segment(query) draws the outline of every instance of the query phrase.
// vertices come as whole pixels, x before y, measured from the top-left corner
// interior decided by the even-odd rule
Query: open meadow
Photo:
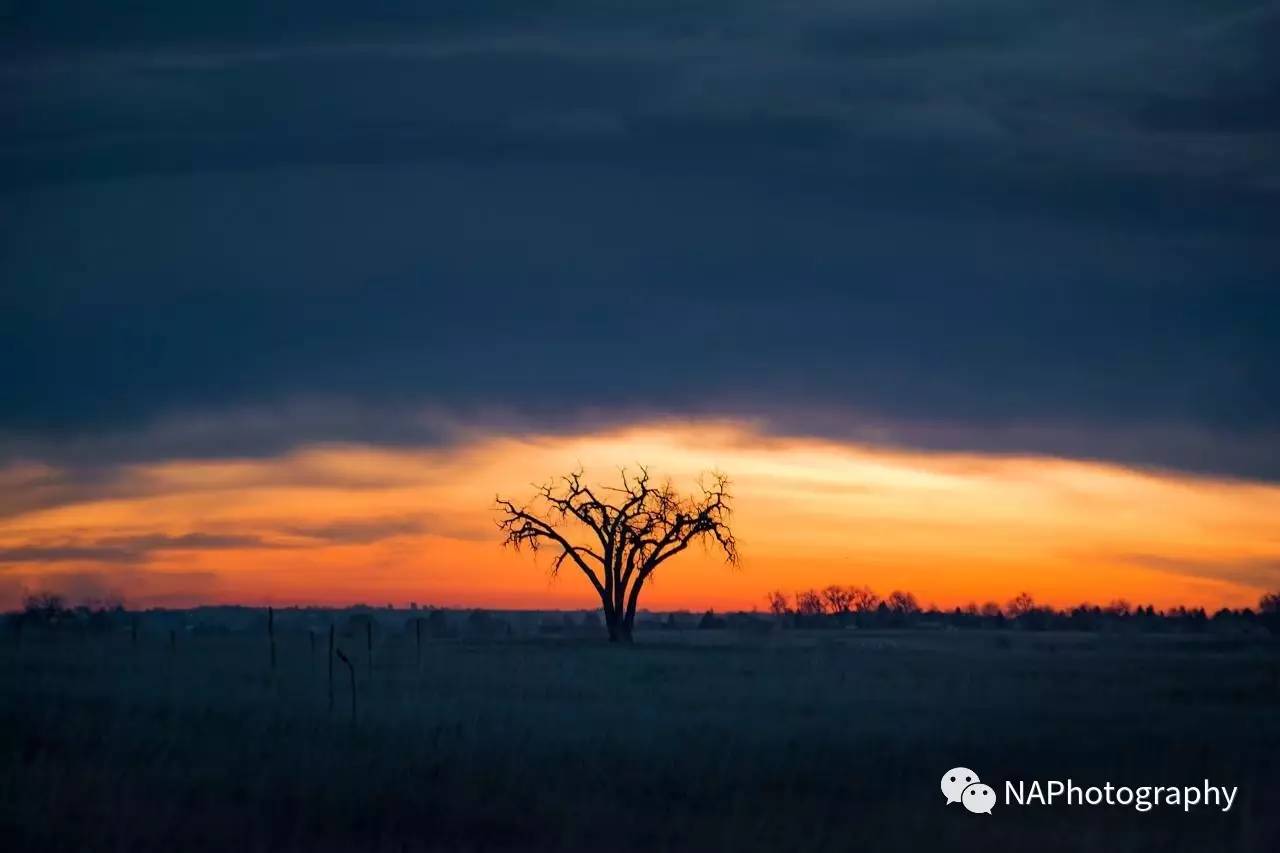
[[[587,639],[424,640],[418,648],[413,630],[378,634],[370,663],[361,633],[339,631],[337,640],[353,667],[336,660],[333,708],[329,700],[327,637],[281,630],[272,672],[268,642],[258,631],[214,634],[32,632],[0,649],[0,835],[17,842],[7,849],[76,850],[754,850],[1280,850],[1280,657],[1273,639],[965,631],[709,632],[649,632],[629,649]],[[1072,779],[1084,784],[1224,784],[1241,788],[1233,810],[997,806],[989,817],[944,804],[937,780],[958,764],[1003,788],[1003,779]],[[357,703],[352,721],[350,677],[353,671]]]

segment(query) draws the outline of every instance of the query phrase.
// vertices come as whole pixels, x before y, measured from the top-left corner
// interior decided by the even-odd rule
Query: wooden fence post
[[[337,657],[346,665],[349,671],[351,694],[351,722],[354,730],[357,718],[357,702],[356,685],[353,664],[341,649],[337,647],[336,652]]]
[[[331,621],[328,634],[328,704],[329,712],[332,713],[334,705],[334,668],[335,646],[335,628]]]
[[[277,661],[276,656],[276,646],[274,626],[274,611],[272,606],[268,607],[267,631],[269,640],[270,658],[270,668],[273,675],[275,674]]]

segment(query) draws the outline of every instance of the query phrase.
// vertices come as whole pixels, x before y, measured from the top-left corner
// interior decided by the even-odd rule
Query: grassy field
[[[1091,850],[1280,850],[1280,658],[1274,641],[1198,637],[852,631],[743,637],[724,632],[650,633],[632,649],[581,640],[424,641],[419,664],[412,635],[380,636],[370,671],[362,637],[339,637],[355,666],[358,707],[352,722],[347,670],[338,663],[334,710],[329,707],[325,638],[283,632],[273,676],[265,638],[257,634],[144,636],[31,634],[0,647],[0,840],[10,850],[611,850]],[[1003,779],[1073,779],[1083,784],[1221,784],[1241,786],[1232,812],[997,805],[991,817],[945,806],[937,781],[956,764],[970,766],[1003,791]]]

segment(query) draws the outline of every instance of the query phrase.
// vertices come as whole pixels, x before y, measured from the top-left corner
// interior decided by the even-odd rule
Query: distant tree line
[[[1024,591],[1003,604],[992,601],[947,609],[921,606],[913,594],[895,589],[883,598],[866,586],[830,586],[820,590],[810,588],[790,595],[778,590],[767,595],[769,613],[689,613],[644,614],[642,622],[652,630],[721,629],[760,632],[782,629],[1009,629],[1033,631],[1104,631],[1248,633],[1266,631],[1280,637],[1280,592],[1263,595],[1256,609],[1220,609],[1211,613],[1202,608],[1179,607],[1162,610],[1117,599],[1104,606],[1084,603],[1067,609],[1040,605]],[[601,626],[600,612],[541,614],[533,624],[512,624],[517,615],[479,609],[454,611],[414,606],[402,615],[408,632],[419,622],[422,635],[434,639],[543,635],[596,636]],[[29,595],[22,609],[4,618],[11,628],[33,627],[102,632],[137,626],[138,613],[126,610],[120,599],[90,600],[74,605],[53,592]],[[332,622],[334,613],[346,614],[339,627],[343,635],[364,634],[366,623],[378,621],[379,608],[358,605],[339,609],[287,609],[281,612],[305,629]],[[187,629],[226,632],[232,625],[203,623]],[[182,611],[146,613],[150,619],[183,619]],[[222,607],[214,610],[254,613],[257,620],[265,619],[259,608]],[[183,627],[179,621],[167,627]]]
[[[405,609],[358,604],[342,607],[294,606],[274,609],[274,622],[286,631],[322,633],[332,625],[340,638],[357,638],[394,633],[433,640],[494,639],[516,636],[598,636],[602,625],[599,611],[549,612],[490,611],[478,608],[445,609],[412,603]],[[244,631],[268,632],[272,608],[235,605],[208,605],[190,608],[129,610],[119,598],[93,599],[74,604],[58,593],[42,592],[27,596],[20,610],[0,614],[0,628],[20,632],[28,628],[56,631],[60,633],[159,632],[174,631],[181,635],[222,635]]]
[[[123,600],[116,598],[90,599],[73,606],[63,596],[48,592],[41,592],[27,596],[20,612],[10,615],[9,619],[15,626],[32,625],[46,627],[69,626],[73,625],[95,631],[108,631],[122,624],[125,612]]]
[[[1037,603],[1029,593],[1022,592],[1002,605],[998,602],[972,603],[950,609],[922,608],[913,594],[895,589],[883,599],[867,586],[833,586],[799,591],[790,596],[781,590],[769,593],[766,598],[774,621],[784,627],[801,629],[935,627],[1000,629],[1097,631],[1119,628],[1144,631],[1198,632],[1213,629],[1245,632],[1262,628],[1280,636],[1280,592],[1262,595],[1257,610],[1223,608],[1209,614],[1204,608],[1177,607],[1158,611],[1153,605],[1135,605],[1124,599],[1116,599],[1104,606],[1086,603],[1068,608],[1057,608]]]

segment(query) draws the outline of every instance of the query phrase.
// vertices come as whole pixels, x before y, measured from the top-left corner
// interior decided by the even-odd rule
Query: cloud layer
[[[1264,50],[1280,33],[1276,4],[973,2],[815,3],[559,4],[476,3],[348,4],[143,3],[107,13],[91,2],[44,3],[13,13],[0,36],[0,119],[9,130],[0,148],[1,453],[98,476],[115,463],[192,456],[270,455],[319,440],[430,447],[499,425],[512,433],[580,430],[652,417],[743,416],[778,434],[825,436],[931,449],[1045,453],[1269,479],[1280,478],[1278,232],[1280,64]]]

